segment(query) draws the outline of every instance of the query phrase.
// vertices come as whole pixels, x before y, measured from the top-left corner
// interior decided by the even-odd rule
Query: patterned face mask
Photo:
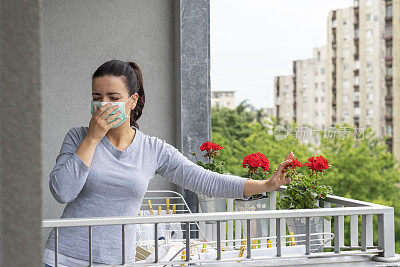
[[[94,110],[94,106],[98,107],[96,108],[98,109],[107,104],[110,103],[113,105],[118,105],[118,108],[111,112],[107,118],[112,115],[116,113],[117,111],[121,110],[121,114],[119,115],[111,122],[110,123],[114,122],[117,118],[121,118],[120,122],[114,126],[113,125],[112,129],[117,127],[127,119],[125,118],[129,118],[131,116],[126,116],[125,111],[125,106],[126,102],[134,95],[132,95],[124,102],[109,102],[91,101],[91,113],[93,116]]]

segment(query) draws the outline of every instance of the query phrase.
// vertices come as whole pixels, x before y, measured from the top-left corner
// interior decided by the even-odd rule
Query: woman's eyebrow
[[[115,94],[119,94],[121,93],[113,92],[111,93],[107,93],[107,95]],[[101,95],[101,93],[92,93],[92,95]]]

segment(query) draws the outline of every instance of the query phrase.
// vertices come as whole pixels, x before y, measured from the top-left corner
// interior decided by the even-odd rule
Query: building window
[[[349,50],[344,50],[342,51],[342,55],[345,59],[346,58],[349,56]]]
[[[315,117],[318,117],[318,111],[316,109],[315,113]]]
[[[324,103],[325,101],[325,97],[321,97],[321,102]]]
[[[303,84],[302,87],[302,91],[305,91],[307,88],[305,84]]]
[[[346,19],[343,20],[343,25],[347,25],[348,24],[348,20]]]
[[[347,88],[350,87],[350,81],[348,80],[344,80],[343,83],[343,87]]]
[[[325,74],[325,68],[321,68],[321,74]]]
[[[325,115],[325,110],[323,110],[325,109],[321,110],[321,116],[324,117]]]
[[[360,97],[360,92],[358,91],[359,92],[355,92],[354,95],[354,100],[359,101]]]
[[[325,90],[325,84],[323,81],[321,84],[321,88],[324,93]]]
[[[373,81],[372,77],[368,77],[366,80],[366,84],[368,85],[372,85]]]
[[[302,118],[303,116],[303,119],[307,119],[308,117],[308,113],[307,112],[303,112],[302,116],[303,114]]]
[[[367,117],[372,117],[373,113],[373,110],[369,109],[367,109],[366,112]]]
[[[368,71],[372,71],[373,70],[373,66],[372,62],[367,62],[366,67]]]
[[[287,85],[285,85],[285,90],[288,91],[289,90],[289,86]]]
[[[349,34],[344,34],[343,37],[343,41],[345,41],[349,40]]]
[[[390,124],[386,126],[386,134],[390,136],[393,136],[393,131],[392,124],[391,126]]]
[[[305,71],[303,71],[302,74],[303,77],[306,77],[307,76],[307,72]]]
[[[315,83],[315,88],[317,91],[318,87],[318,83]]]
[[[367,100],[371,102],[373,101],[373,93],[368,93],[367,96]]]
[[[355,69],[359,69],[360,67],[360,62],[361,61],[357,60],[355,62]]]
[[[317,58],[319,62],[320,60],[320,52],[318,50]]]
[[[315,97],[315,103],[318,103],[318,97]]]
[[[369,21],[373,20],[372,19],[372,14],[370,13],[369,12],[366,16],[366,20]]]
[[[372,45],[368,45],[366,48],[366,52],[370,54],[374,53],[373,52],[373,46]]]
[[[372,4],[372,0],[367,0],[366,3],[367,6],[371,6]]]
[[[386,16],[388,17],[392,17],[393,11],[393,6],[392,5],[388,5],[387,7],[386,5]]]
[[[343,97],[343,101],[346,103],[348,103],[348,98],[349,100],[348,95],[349,94],[344,94]]]
[[[366,31],[366,36],[367,38],[371,38],[373,36],[373,32],[372,29],[370,29]]]
[[[343,70],[346,71],[348,69],[348,65],[346,64],[343,65]]]
[[[346,109],[344,109],[343,112],[344,117],[348,117],[349,113],[350,112]]]
[[[307,103],[307,99],[305,98],[303,98],[302,103],[305,104]]]

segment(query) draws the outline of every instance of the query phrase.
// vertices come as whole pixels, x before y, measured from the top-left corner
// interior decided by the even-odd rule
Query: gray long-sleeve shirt
[[[56,159],[56,163],[50,175],[49,186],[51,193],[58,202],[67,204],[60,218],[104,217],[117,216],[137,216],[150,180],[158,173],[173,183],[197,193],[212,197],[220,197],[242,199],[249,199],[243,197],[244,182],[248,179],[232,175],[220,174],[207,170],[191,161],[166,141],[142,132],[133,126],[136,131],[134,139],[128,148],[122,151],[116,148],[105,135],[101,141],[96,147],[91,166],[87,166],[75,152],[78,148],[88,132],[88,127],[72,127],[66,135],[59,154]],[[92,227],[92,253],[94,262],[109,264],[122,264],[122,228],[119,224],[111,226],[98,226]],[[89,240],[88,227],[73,227],[59,228],[59,253],[87,261],[89,257]],[[136,225],[125,225],[126,262],[134,262],[136,235]],[[54,250],[54,228],[48,237],[45,247]]]

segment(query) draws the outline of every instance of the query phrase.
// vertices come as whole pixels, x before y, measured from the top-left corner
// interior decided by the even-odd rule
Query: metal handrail
[[[246,211],[180,214],[137,216],[103,217],[81,218],[53,219],[43,220],[42,225],[45,228],[54,227],[56,231],[55,246],[55,254],[57,254],[58,242],[57,235],[59,227],[88,226],[90,230],[92,226],[139,224],[154,224],[154,231],[155,259],[154,263],[167,264],[167,262],[159,262],[158,255],[157,225],[160,223],[185,223],[188,230],[185,235],[186,251],[186,259],[182,261],[174,261],[174,263],[181,262],[186,263],[193,262],[199,262],[190,259],[190,233],[190,223],[196,222],[216,221],[217,229],[217,256],[215,260],[208,260],[203,262],[220,262],[224,261],[221,256],[221,222],[229,220],[242,220],[246,222],[247,226],[247,233],[246,237],[247,243],[246,256],[246,260],[256,260],[251,257],[252,243],[252,238],[250,232],[251,219],[269,219],[275,221],[276,225],[274,236],[276,249],[276,258],[282,258],[282,240],[285,236],[286,226],[282,226],[282,222],[285,218],[302,217],[306,217],[306,250],[305,257],[318,254],[328,256],[332,255],[347,254],[340,249],[347,248],[361,249],[358,253],[378,253],[381,258],[388,259],[395,258],[394,233],[394,209],[390,207],[347,198],[329,195],[326,200],[329,207],[314,209],[282,210],[275,210],[275,202],[276,192],[270,192],[272,210],[262,211]],[[310,217],[317,217],[332,216],[334,220],[334,247],[326,246],[325,248],[333,248],[334,252],[313,253],[310,249],[310,238],[313,234],[310,231]],[[361,246],[356,245],[344,246],[343,239],[344,233],[343,216],[349,216],[353,219],[357,219],[360,214],[362,216],[361,237]],[[378,246],[373,246],[372,241],[372,215],[378,215]],[[125,266],[125,252],[123,246],[123,265]],[[353,232],[351,239],[358,238],[358,229],[355,237]],[[277,192],[282,192],[286,189],[283,185]],[[122,242],[125,242],[124,228],[123,226]],[[336,208],[330,208],[331,203],[337,204]],[[139,262],[132,265],[141,264],[146,264],[148,263]],[[91,251],[89,251],[90,262],[92,262],[91,256]],[[235,260],[244,261],[243,257]],[[89,243],[92,237],[89,236]]]

